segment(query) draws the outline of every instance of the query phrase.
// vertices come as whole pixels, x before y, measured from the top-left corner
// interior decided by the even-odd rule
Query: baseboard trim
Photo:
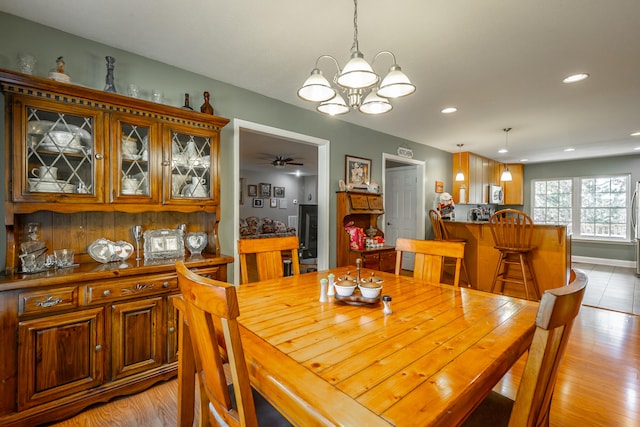
[[[601,258],[590,257],[578,256],[572,255],[572,262],[586,263],[593,264],[602,265],[606,265],[619,267],[636,268],[636,261],[631,261],[621,260]]]

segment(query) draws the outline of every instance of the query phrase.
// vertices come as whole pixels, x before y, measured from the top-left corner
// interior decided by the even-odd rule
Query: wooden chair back
[[[494,213],[489,220],[490,227],[496,248],[510,250],[524,250],[531,249],[531,244],[533,233],[533,221],[527,214],[521,211],[513,209],[504,209]]]
[[[300,274],[299,257],[298,253],[299,247],[299,242],[297,236],[290,236],[286,237],[253,239],[242,239],[238,240],[238,251],[240,259],[241,283],[249,283],[247,255],[251,254],[255,254],[256,262],[257,276],[259,281],[282,277],[284,274],[282,252],[289,251],[292,265],[292,275]]]
[[[201,420],[209,419],[209,404],[213,405],[216,415],[220,417],[230,426],[258,426],[257,419],[249,376],[242,347],[237,320],[239,311],[235,287],[229,284],[200,276],[189,270],[181,260],[176,265],[178,284],[183,296],[187,320],[189,327],[199,379],[201,404]],[[230,395],[224,370],[225,358],[227,362],[233,383],[236,410],[233,408],[232,399]],[[223,339],[226,355],[224,357],[218,339]]]
[[[588,278],[584,272],[576,270],[576,278],[568,285],[546,291],[543,295],[539,306],[536,321],[536,328],[509,422],[509,427],[548,425],[551,401],[560,363],[565,351],[573,323],[580,309]]]
[[[465,242],[442,241],[436,240],[421,240],[402,238],[396,239],[396,263],[395,274],[400,274],[402,261],[402,252],[409,252],[415,253],[415,257],[413,277],[435,283],[440,283],[444,257],[452,258],[456,259],[454,275],[454,286],[458,287],[459,283],[461,263],[464,256],[464,250]]]
[[[446,230],[443,223],[442,225],[442,220],[441,216],[437,210],[431,209],[429,212],[429,216],[433,231],[434,235],[434,240],[447,240]]]

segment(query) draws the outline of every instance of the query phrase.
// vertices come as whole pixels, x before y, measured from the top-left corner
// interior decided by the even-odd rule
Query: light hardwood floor
[[[561,366],[552,404],[550,425],[559,427],[574,426],[640,426],[640,316],[586,306],[583,306],[574,325],[565,357]],[[158,385],[142,393],[91,408],[77,416],[53,425],[59,427],[163,427],[176,425],[177,391],[176,380]],[[590,278],[587,288],[605,278],[599,276],[610,276],[606,283],[615,290],[614,284],[636,280],[633,268],[609,271],[602,266],[576,265],[586,271]],[[501,381],[496,387],[497,391],[513,398],[523,368],[525,355]],[[603,290],[600,300],[606,294]]]

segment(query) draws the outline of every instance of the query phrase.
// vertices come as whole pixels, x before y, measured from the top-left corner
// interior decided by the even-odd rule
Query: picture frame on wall
[[[247,192],[248,197],[257,197],[257,185],[248,185]]]
[[[240,184],[239,199],[239,203],[240,205],[244,205],[244,195],[245,193],[244,188],[245,182],[245,178],[240,178]]]
[[[262,208],[263,206],[263,199],[259,198],[254,198],[253,201],[253,205],[251,205],[255,208]]]
[[[352,187],[362,187],[366,186],[370,183],[371,175],[371,159],[363,158],[349,155],[345,155],[345,182]]]
[[[265,183],[260,183],[259,186],[259,197],[266,198],[270,198],[271,196],[271,184]]]
[[[271,198],[270,201],[270,207],[272,208],[276,208],[277,206],[277,199],[275,198]]]
[[[273,197],[278,198],[284,198],[285,196],[285,188],[283,187],[273,187]]]

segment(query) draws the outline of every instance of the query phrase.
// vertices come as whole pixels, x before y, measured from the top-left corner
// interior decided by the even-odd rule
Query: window
[[[630,214],[629,193],[630,175],[621,175],[533,180],[532,184],[533,190],[533,221],[538,224],[549,224],[566,225],[575,238],[617,241],[630,240],[630,228],[628,220]]]

